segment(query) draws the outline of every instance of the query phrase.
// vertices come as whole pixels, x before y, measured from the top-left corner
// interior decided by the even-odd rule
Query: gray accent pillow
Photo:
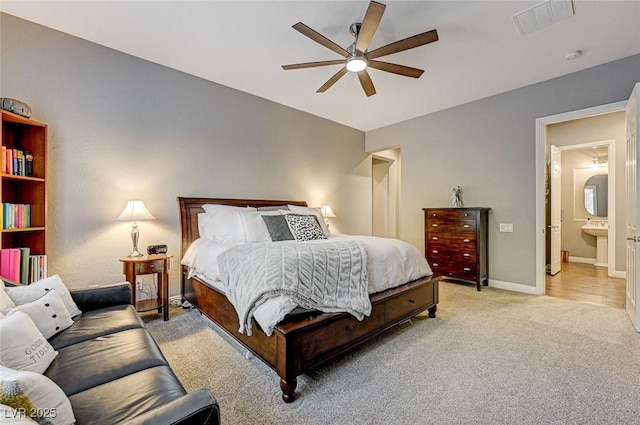
[[[284,217],[292,234],[296,241],[305,241],[321,239],[326,239],[321,227],[316,216],[312,215],[287,214],[282,216]]]
[[[289,210],[289,207],[286,205],[282,205],[278,206],[270,206],[260,207],[256,209],[259,211],[272,211],[285,210]]]
[[[290,230],[284,215],[262,215],[262,218],[264,221],[272,241],[277,241],[294,240],[294,237]]]

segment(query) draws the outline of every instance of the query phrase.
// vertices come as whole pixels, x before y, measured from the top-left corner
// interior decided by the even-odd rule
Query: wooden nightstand
[[[163,312],[164,319],[165,321],[169,319],[168,285],[169,281],[168,275],[170,267],[170,263],[171,255],[161,254],[136,257],[124,257],[119,259],[123,264],[123,272],[132,289],[131,294],[131,302],[139,312],[149,311],[157,309],[158,313]],[[157,298],[136,301],[137,275],[146,275],[152,274],[157,275],[158,285],[158,289]]]

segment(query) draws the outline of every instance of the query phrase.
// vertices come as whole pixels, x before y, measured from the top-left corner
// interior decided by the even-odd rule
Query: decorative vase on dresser
[[[480,292],[482,283],[488,286],[488,212],[491,208],[475,208],[424,208],[425,226],[425,255],[433,271],[435,276],[443,276],[447,278],[476,284],[476,288]]]

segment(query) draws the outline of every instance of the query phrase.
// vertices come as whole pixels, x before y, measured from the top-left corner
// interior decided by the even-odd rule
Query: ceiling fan
[[[380,22],[386,6],[375,1],[371,1],[362,22],[352,24],[349,29],[355,40],[346,50],[301,22],[294,24],[293,28],[314,41],[344,57],[344,59],[294,64],[281,66],[285,70],[309,68],[332,65],[345,65],[318,89],[316,93],[321,93],[326,91],[348,72],[356,72],[358,76],[363,89],[367,96],[375,95],[376,91],[370,76],[366,68],[368,67],[408,77],[418,78],[423,74],[423,70],[402,65],[380,61],[373,59],[418,47],[438,40],[437,30],[433,30],[412,36],[370,51],[367,50]]]

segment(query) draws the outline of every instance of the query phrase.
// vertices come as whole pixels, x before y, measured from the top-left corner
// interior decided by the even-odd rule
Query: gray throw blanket
[[[360,241],[315,242],[311,243],[287,242],[248,243],[235,246],[217,256],[221,279],[225,286],[226,295],[235,308],[240,322],[239,333],[247,331],[247,335],[251,335],[252,331],[251,323],[255,309],[268,298],[283,295],[289,296],[301,307],[330,313],[339,312],[348,312],[360,320],[371,313],[371,303],[368,294],[368,258],[365,244]]]

